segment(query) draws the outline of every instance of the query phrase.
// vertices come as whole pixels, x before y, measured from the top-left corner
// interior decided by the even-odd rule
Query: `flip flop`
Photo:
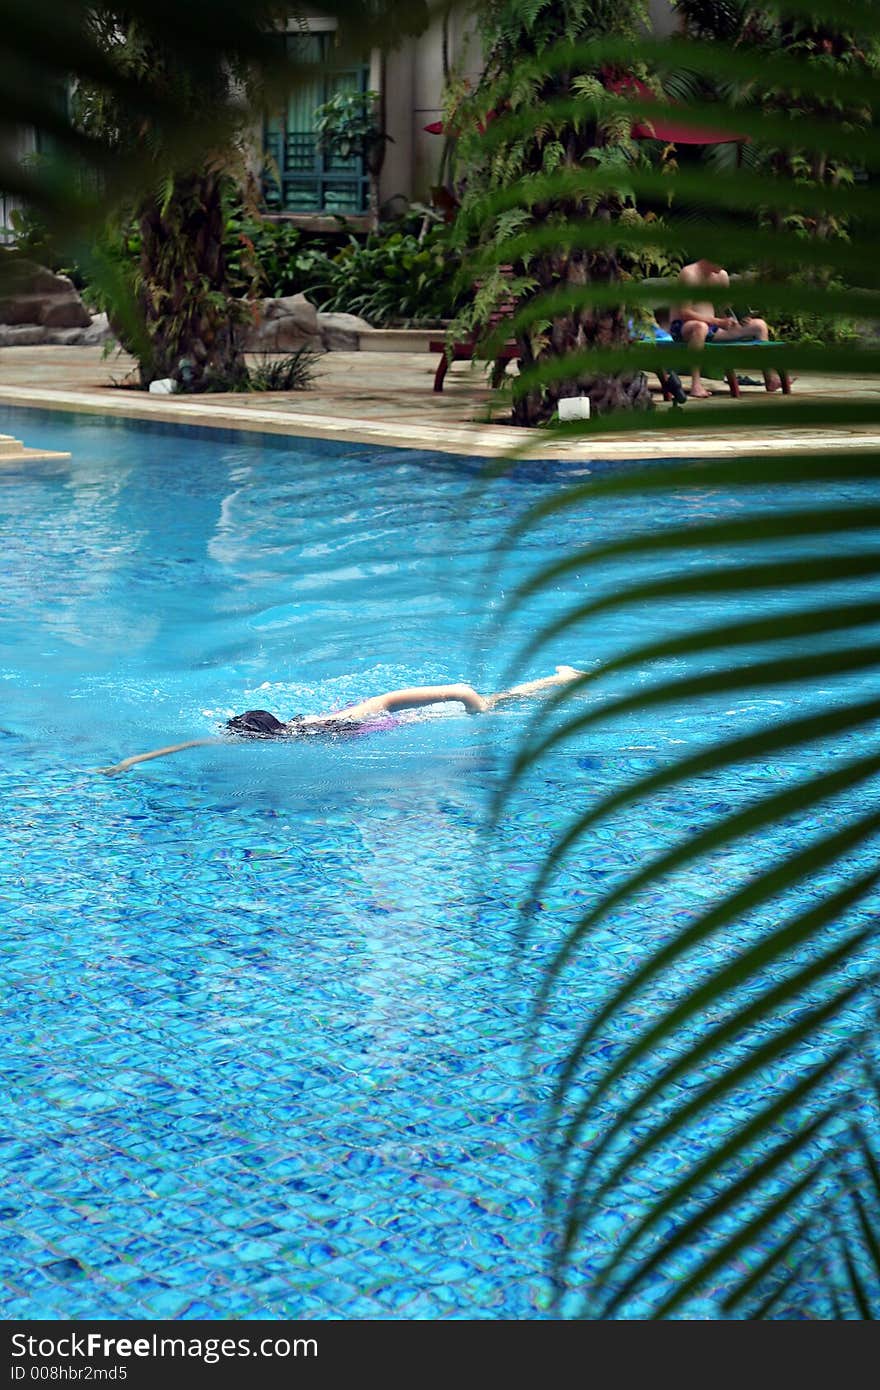
[[[666,371],[666,388],[671,396],[674,403],[679,406],[686,404],[688,398],[682,386],[680,379],[676,373],[671,371]]]
[[[764,380],[745,375],[737,375],[737,381],[740,386],[764,386]]]

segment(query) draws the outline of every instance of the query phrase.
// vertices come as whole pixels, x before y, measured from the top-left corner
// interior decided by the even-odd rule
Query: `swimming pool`
[[[453,457],[27,413],[3,412],[0,429],[73,458],[0,471],[4,597],[0,637],[5,848],[1,910],[5,1086],[2,1093],[0,1268],[6,1318],[538,1318],[550,1305],[537,1150],[539,1103],[571,1027],[683,909],[671,890],[608,921],[559,1000],[533,1066],[522,1064],[529,995],[555,932],[593,893],[681,831],[800,771],[796,761],[759,768],[684,803],[672,796],[595,833],[590,855],[566,866],[549,888],[527,958],[512,969],[512,920],[541,852],[585,797],[652,766],[678,746],[737,729],[796,696],[761,695],[726,708],[647,715],[564,748],[527,783],[492,846],[481,833],[483,810],[527,716],[515,709],[485,720],[441,716],[352,743],[204,747],[108,781],[88,769],[167,742],[210,735],[226,714],[257,705],[284,716],[328,710],[398,685],[461,679],[494,690],[520,638],[577,587],[551,592],[500,635],[487,622],[518,574],[582,535],[583,520],[542,527],[500,573],[490,556],[503,524],[584,466],[522,466],[471,501],[477,466]],[[736,502],[710,490],[698,498],[657,497],[657,523],[725,512]],[[583,1281],[633,1213],[619,1206],[602,1210],[578,1267]],[[659,619],[648,610],[607,618],[603,654],[650,635]],[[595,514],[596,535],[616,534],[632,520],[621,502]],[[595,656],[564,642],[526,676]],[[730,883],[749,871],[755,845],[715,867]],[[804,827],[792,821],[762,848],[798,843]],[[688,888],[699,899],[718,886],[694,874]]]

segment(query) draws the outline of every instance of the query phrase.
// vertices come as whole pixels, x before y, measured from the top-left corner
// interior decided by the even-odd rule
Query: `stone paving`
[[[431,390],[436,358],[427,352],[331,352],[320,358],[314,387],[306,392],[267,394],[217,394],[183,397],[158,397],[121,387],[133,364],[123,353],[104,358],[101,348],[38,346],[0,350],[0,402],[11,405],[90,412],[226,428],[431,449],[493,458],[515,447],[528,457],[597,458],[608,459],[712,456],[725,453],[784,452],[816,448],[880,447],[880,379],[801,376],[792,398],[769,397],[779,412],[779,425],[706,433],[692,427],[590,435],[589,440],[553,440],[540,430],[526,431],[506,425],[494,405],[480,365],[453,364],[442,395]],[[806,399],[840,402],[842,398],[878,403],[877,424],[849,428],[785,429],[785,417],[793,401]],[[697,414],[708,426],[718,405],[731,402],[725,385],[709,401],[690,401],[685,408],[689,422]],[[736,409],[746,414],[769,399],[761,387],[745,388]],[[665,414],[673,409],[658,398],[658,409]]]

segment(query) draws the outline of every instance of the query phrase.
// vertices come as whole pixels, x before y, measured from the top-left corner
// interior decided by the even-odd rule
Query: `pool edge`
[[[416,426],[402,422],[387,424],[341,417],[331,420],[324,416],[295,412],[285,415],[272,411],[208,403],[205,397],[183,400],[166,397],[116,398],[117,392],[61,390],[0,385],[0,404],[12,407],[101,415],[138,421],[156,421],[199,428],[373,445],[384,449],[425,450],[497,460],[508,453],[524,460],[622,462],[672,460],[753,455],[758,454],[790,454],[820,449],[844,451],[880,448],[880,432],[824,431],[819,435],[804,431],[802,438],[786,431],[738,439],[727,433],[712,435],[675,435],[664,439],[598,438],[561,444],[551,438],[523,438],[523,430],[501,425]]]

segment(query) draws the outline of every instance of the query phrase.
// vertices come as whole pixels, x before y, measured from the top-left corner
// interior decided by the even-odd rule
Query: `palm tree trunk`
[[[142,385],[161,377],[174,378],[183,390],[203,391],[213,378],[232,385],[245,368],[237,330],[237,303],[230,294],[224,248],[224,213],[221,181],[215,173],[201,173],[176,177],[169,195],[162,200],[152,195],[141,206],[139,216],[141,247],[138,299],[151,348],[139,363]]]
[[[548,421],[557,409],[560,399],[584,395],[589,397],[591,417],[621,410],[644,410],[652,408],[652,399],[644,373],[606,374],[582,369],[569,377],[552,381],[538,391],[529,392],[514,404],[514,424],[535,425]],[[551,359],[564,360],[568,355],[624,347],[630,339],[623,306],[597,308],[584,307],[556,317],[549,331],[546,342],[536,357],[528,340],[519,340],[523,367]],[[567,287],[575,288],[594,282],[606,284],[620,280],[619,269],[612,252],[592,252],[545,256],[532,267],[542,291]]]

